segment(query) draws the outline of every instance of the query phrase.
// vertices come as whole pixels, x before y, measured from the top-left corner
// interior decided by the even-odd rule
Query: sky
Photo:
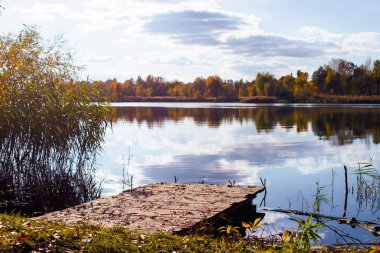
[[[269,72],[278,77],[301,70],[310,74],[320,66],[326,64],[333,58],[342,58],[353,62],[358,65],[365,63],[369,56],[372,60],[380,59],[380,28],[378,24],[380,9],[380,0],[321,0],[317,1],[295,0],[109,0],[0,0],[4,8],[0,17],[0,34],[17,33],[26,25],[35,25],[44,38],[52,40],[57,36],[62,35],[68,48],[75,55],[76,63],[85,67],[81,76],[94,80],[103,80],[116,78],[121,81],[139,76],[145,77],[149,74],[163,77],[167,80],[178,80],[189,82],[200,76],[219,75],[222,79],[253,80],[259,72]]]

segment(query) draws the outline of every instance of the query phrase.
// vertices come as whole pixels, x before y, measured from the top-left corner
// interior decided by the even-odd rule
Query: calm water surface
[[[172,182],[176,176],[182,183],[196,183],[200,182],[222,184],[234,181],[238,184],[262,185],[260,178],[266,179],[267,193],[264,200],[264,193],[258,195],[254,202],[258,207],[287,208],[313,212],[318,184],[324,200],[320,202],[319,211],[324,214],[379,222],[380,197],[367,198],[358,189],[356,170],[359,162],[368,162],[371,158],[375,166],[380,167],[380,106],[304,105],[255,105],[233,104],[183,103],[114,103],[112,107],[112,115],[113,127],[107,131],[103,154],[99,163],[98,177],[104,179],[104,187],[103,194],[108,195],[122,191],[123,165],[133,177],[134,187],[159,181]],[[291,229],[294,224],[290,223],[287,215],[266,211],[265,222],[274,222],[278,228],[287,227]],[[351,230],[350,226],[328,223],[364,241],[373,239],[372,235],[359,228]],[[324,243],[343,243],[344,239],[327,229],[323,231]],[[345,189],[343,164],[347,166],[349,191],[345,210]],[[126,163],[130,151],[132,158],[128,169]]]

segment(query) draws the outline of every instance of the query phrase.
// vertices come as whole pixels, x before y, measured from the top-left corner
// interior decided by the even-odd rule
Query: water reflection
[[[162,107],[113,107],[111,120],[115,123],[119,120],[124,120],[131,123],[136,122],[139,124],[146,123],[149,128],[158,127],[162,126],[166,121],[178,122],[190,118],[198,125],[206,125],[210,127],[220,127],[221,124],[232,124],[253,122],[258,132],[269,132],[273,131],[275,127],[279,125],[284,128],[296,128],[297,132],[307,132],[310,128],[319,138],[330,140],[333,145],[343,145],[352,143],[354,139],[371,139],[374,144],[380,144],[380,124],[380,112],[379,108],[373,108],[353,106],[342,106],[338,107],[332,106],[313,107],[271,106],[262,106],[251,108],[184,108]]]
[[[318,181],[330,203],[321,202],[319,208],[321,213],[340,217],[345,213],[348,218],[354,217],[364,220],[377,220],[377,210],[357,202],[356,173],[357,161],[366,161],[372,156],[375,166],[380,164],[379,133],[380,107],[342,106],[267,106],[219,105],[212,107],[205,105],[170,104],[165,107],[161,104],[145,106],[141,104],[113,108],[112,117],[114,122],[113,129],[107,131],[105,151],[100,162],[103,168],[97,176],[105,179],[105,194],[117,193],[122,189],[121,182],[122,169],[121,160],[122,155],[127,155],[129,147],[134,158],[129,169],[130,174],[134,175],[135,186],[160,181],[173,182],[174,175],[181,183],[227,183],[234,180],[239,184],[252,184],[261,185],[260,178],[266,179],[268,188],[266,198],[263,202],[260,195],[255,200],[255,204],[273,208],[285,208],[311,211],[316,197],[316,182]],[[345,185],[343,164],[348,166],[348,196],[345,202]],[[354,235],[365,239],[370,237],[366,231],[356,229]],[[326,233],[326,238],[333,236]]]

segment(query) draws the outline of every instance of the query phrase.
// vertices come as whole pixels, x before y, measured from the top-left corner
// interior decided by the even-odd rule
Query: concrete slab
[[[228,213],[250,201],[256,194],[265,188],[261,186],[255,186],[196,184],[162,183],[157,183],[135,188],[132,192],[126,191],[114,196],[97,199],[87,203],[60,211],[50,213],[36,218],[37,219],[46,219],[54,221],[61,221],[70,224],[74,224],[80,221],[85,221],[107,227],[118,225],[126,227],[133,230],[138,230],[146,232],[166,231],[177,232],[193,227],[195,224],[219,215]]]

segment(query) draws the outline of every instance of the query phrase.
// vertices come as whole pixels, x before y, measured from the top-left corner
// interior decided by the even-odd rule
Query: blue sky
[[[0,33],[5,34],[11,32],[15,33],[23,28],[23,24],[36,25],[44,37],[52,39],[57,35],[63,34],[78,63],[85,66],[83,77],[89,76],[93,80],[115,78],[121,81],[140,75],[144,77],[149,74],[159,75],[168,80],[192,81],[197,76],[219,75],[224,79],[254,79],[258,72],[269,72],[278,77],[288,73],[294,73],[299,69],[310,73],[333,58],[344,58],[360,66],[369,56],[374,60],[380,58],[380,28],[378,24],[380,9],[380,1],[374,0],[353,1],[349,0],[322,0],[316,1],[294,0],[165,0],[39,0],[3,0],[4,9],[0,21]]]

